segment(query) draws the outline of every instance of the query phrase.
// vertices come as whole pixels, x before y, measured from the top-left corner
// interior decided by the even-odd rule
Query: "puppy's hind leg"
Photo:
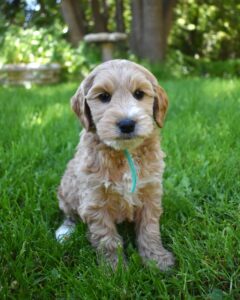
[[[71,218],[67,217],[64,221],[62,225],[56,230],[55,235],[56,238],[58,242],[62,243],[67,240],[74,231],[76,224]]]

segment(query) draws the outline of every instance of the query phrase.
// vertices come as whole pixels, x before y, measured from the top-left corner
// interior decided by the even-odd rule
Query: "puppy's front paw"
[[[143,258],[144,262],[146,262],[150,260],[154,261],[159,269],[163,271],[165,271],[167,270],[174,265],[175,260],[173,254],[165,249],[163,248],[154,250],[146,249],[144,251],[140,251],[141,255]]]
[[[157,258],[153,260],[155,260],[159,269],[163,271],[167,270],[174,265],[175,260],[173,254],[170,252],[164,249],[161,254],[157,255]]]
[[[114,272],[119,266],[127,267],[125,266],[127,265],[126,260],[124,254],[123,255],[122,251],[117,251],[114,253],[104,253],[99,252],[98,260],[103,263],[109,265]]]

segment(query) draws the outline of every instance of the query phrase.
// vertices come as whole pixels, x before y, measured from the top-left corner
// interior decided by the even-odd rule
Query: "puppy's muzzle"
[[[135,128],[135,126],[136,122],[134,120],[126,118],[127,119],[123,119],[118,122],[117,125],[120,130],[121,133],[124,134],[130,134],[134,132]]]

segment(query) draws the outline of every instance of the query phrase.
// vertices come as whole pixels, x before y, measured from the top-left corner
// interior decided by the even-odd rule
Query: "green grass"
[[[163,149],[167,154],[164,181],[164,215],[161,221],[163,244],[176,255],[176,266],[171,272],[163,273],[152,267],[143,266],[134,245],[134,239],[127,232],[127,226],[121,227],[124,238],[128,241],[126,251],[129,263],[126,270],[120,268],[114,274],[104,265],[97,265],[95,253],[86,239],[86,226],[80,222],[72,238],[62,246],[55,241],[54,232],[61,222],[63,217],[58,208],[56,189],[68,161],[72,156],[77,143],[80,128],[69,107],[69,99],[77,87],[76,83],[47,87],[38,87],[27,90],[20,88],[0,88],[0,299],[215,299],[240,299],[240,293],[240,98],[240,80],[187,79],[175,81],[162,82],[170,97],[170,107],[162,136]]]

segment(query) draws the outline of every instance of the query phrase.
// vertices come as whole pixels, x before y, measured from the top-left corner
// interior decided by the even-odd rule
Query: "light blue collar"
[[[131,193],[134,193],[136,189],[137,179],[138,179],[136,169],[132,158],[131,155],[127,149],[125,149],[124,152],[124,154],[127,159],[129,167],[131,172],[132,182]]]

